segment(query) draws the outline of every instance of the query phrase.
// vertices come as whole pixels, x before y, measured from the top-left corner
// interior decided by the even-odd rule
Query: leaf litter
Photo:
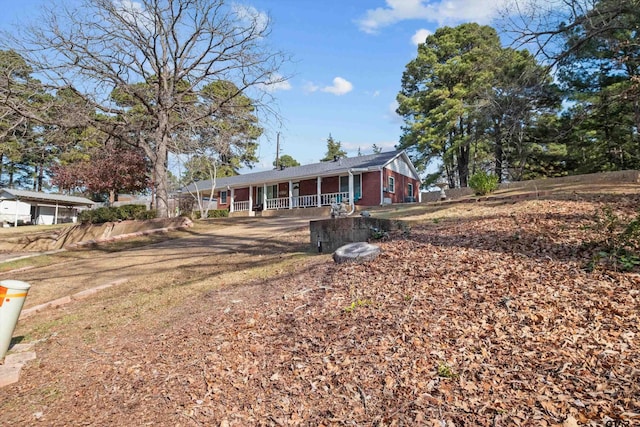
[[[317,426],[596,426],[615,419],[640,424],[640,276],[635,272],[620,272],[605,268],[586,269],[594,249],[585,243],[598,238],[589,226],[598,201],[546,200],[522,202],[483,211],[481,215],[413,223],[410,235],[395,235],[380,244],[383,254],[373,262],[334,265],[331,261],[310,263],[306,272],[209,292],[201,299],[167,312],[162,326],[109,331],[110,337],[85,347],[68,348],[50,343],[38,349],[40,364],[27,366],[20,384],[0,390],[3,425],[28,425],[38,420],[46,425]],[[613,201],[620,212],[632,213],[640,200],[637,195]]]

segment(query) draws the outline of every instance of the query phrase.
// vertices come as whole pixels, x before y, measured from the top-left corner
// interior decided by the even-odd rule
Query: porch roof
[[[66,206],[85,206],[90,207],[96,204],[94,201],[83,197],[70,196],[58,194],[52,194],[33,191],[4,188],[0,190],[0,199],[11,200],[15,200],[56,203]]]
[[[252,185],[290,181],[343,174],[356,169],[360,172],[364,170],[374,171],[382,168],[397,158],[403,156],[410,166],[417,180],[419,180],[418,174],[404,151],[394,151],[353,157],[341,158],[335,161],[329,161],[281,169],[258,172],[216,179],[215,189],[246,187]],[[211,180],[197,182],[198,190],[211,190]],[[190,192],[196,191],[196,184],[192,183],[184,189]]]

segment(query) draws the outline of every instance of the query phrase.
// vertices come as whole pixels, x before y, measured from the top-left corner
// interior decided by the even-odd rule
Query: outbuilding
[[[87,198],[72,196],[6,188],[1,188],[0,193],[0,222],[13,225],[28,224],[49,225],[77,221],[78,211],[85,209],[91,209],[96,203]]]

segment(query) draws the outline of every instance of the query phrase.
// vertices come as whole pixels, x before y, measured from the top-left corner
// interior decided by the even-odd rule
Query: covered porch
[[[226,191],[221,191],[218,199],[223,205],[227,204],[230,212],[253,212],[267,210],[275,210],[326,207],[336,203],[343,203],[353,206],[361,197],[362,192],[361,185],[362,180],[360,174],[351,174],[344,176],[320,177],[312,179],[274,183],[265,183],[261,185],[236,188],[230,187]]]

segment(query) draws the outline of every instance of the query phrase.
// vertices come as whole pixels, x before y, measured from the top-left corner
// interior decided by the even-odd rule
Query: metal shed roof
[[[31,191],[6,188],[0,189],[0,199],[17,200],[15,199],[28,200],[40,202],[53,202],[70,206],[91,206],[97,203],[84,197],[71,196]]]

